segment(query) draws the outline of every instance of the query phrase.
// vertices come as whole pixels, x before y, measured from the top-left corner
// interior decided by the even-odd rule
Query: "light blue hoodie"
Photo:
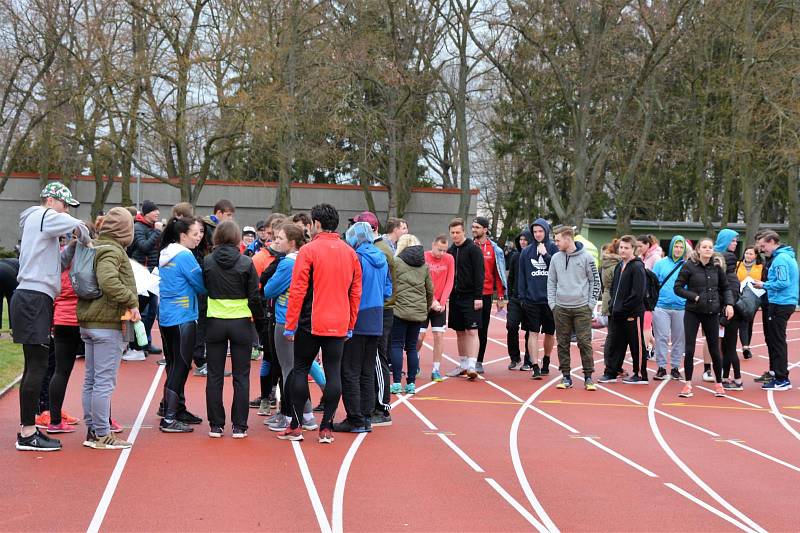
[[[794,251],[790,246],[782,245],[773,252],[773,259],[768,271],[768,279],[764,284],[764,288],[767,292],[769,303],[777,305],[792,305],[797,306],[798,302],[798,282],[799,284],[798,265]]]
[[[653,272],[658,278],[662,286],[656,306],[664,309],[673,310],[684,310],[686,300],[676,295],[674,291],[674,282],[677,278],[682,268],[677,265],[681,265],[685,262],[686,256],[686,241],[684,237],[680,235],[676,235],[672,239],[669,246],[667,256],[659,260],[653,267]],[[674,247],[677,242],[682,242],[684,245],[684,250],[681,256],[674,258]]]
[[[171,243],[160,251],[159,260],[159,324],[163,326],[174,326],[193,321],[198,320],[198,294],[206,294],[201,267],[191,251],[178,243]]]
[[[721,230],[717,236],[715,243],[713,248],[715,252],[719,253],[723,253],[727,251],[729,246],[733,240],[739,237],[739,233],[731,229],[726,228]]]

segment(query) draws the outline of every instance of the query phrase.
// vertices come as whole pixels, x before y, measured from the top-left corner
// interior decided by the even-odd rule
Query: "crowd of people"
[[[129,449],[110,410],[121,360],[136,361],[162,352],[153,342],[152,327],[158,321],[166,374],[158,415],[163,433],[189,433],[204,420],[188,410],[185,388],[190,372],[206,377],[205,400],[209,437],[222,438],[229,424],[233,439],[247,437],[250,408],[265,418],[265,426],[283,440],[303,441],[305,432],[317,430],[319,443],[333,443],[335,432],[363,433],[391,424],[390,395],[415,394],[421,351],[429,327],[433,336],[431,381],[443,381],[441,365],[446,327],[455,331],[459,361],[447,376],[475,381],[483,372],[492,308],[506,311],[509,370],[527,371],[535,381],[549,375],[554,348],[561,376],[557,389],[573,388],[570,344],[577,343],[586,390],[595,391],[592,327],[607,325],[601,383],[649,384],[648,362],[655,359],[654,380],[684,380],[680,397],[691,397],[698,329],[705,336],[703,380],[715,382],[715,396],[743,389],[737,343],[748,360],[756,309],[760,306],[771,367],[758,379],[766,391],[790,389],[786,326],[798,303],[798,267],[794,252],[774,231],[761,231],[739,258],[739,234],[729,228],[694,243],[676,234],[664,253],[654,236],[622,236],[603,247],[602,255],[570,226],[553,227],[541,217],[519,234],[509,255],[489,236],[490,221],[479,215],[470,223],[455,217],[427,250],[402,219],[390,218],[382,235],[376,214],[366,211],[353,218],[344,234],[339,234],[339,212],[327,203],[291,216],[274,213],[259,223],[239,229],[231,201],[219,200],[208,217],[197,218],[190,203],[176,204],[166,221],[154,201],[145,201],[139,210],[115,207],[88,224],[69,215],[69,208],[79,205],[65,185],[53,182],[41,192],[41,202],[20,214],[22,239],[10,315],[14,341],[22,345],[25,365],[20,388],[21,429],[15,442],[18,450],[53,451],[63,446],[52,434],[74,432],[78,420],[63,411],[62,404],[76,357],[86,358],[82,394],[85,446],[94,449]],[[222,399],[227,358],[231,360],[233,399],[228,416]],[[142,290],[133,271],[143,268],[158,279],[158,290]],[[258,396],[250,400],[250,360],[260,358]],[[309,394],[310,379],[322,390],[321,401],[314,407]],[[622,370],[628,352],[633,372]],[[526,333],[523,351],[519,345],[520,328]],[[341,401],[345,416],[334,420]]]

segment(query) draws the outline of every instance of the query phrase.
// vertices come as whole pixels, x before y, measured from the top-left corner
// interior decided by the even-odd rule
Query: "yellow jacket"
[[[748,276],[754,280],[761,280],[763,265],[759,264],[753,264],[748,272],[747,268],[743,261],[739,261],[737,268],[737,275],[740,282],[747,278]]]

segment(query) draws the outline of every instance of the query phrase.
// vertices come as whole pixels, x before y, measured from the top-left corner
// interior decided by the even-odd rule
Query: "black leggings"
[[[694,358],[698,328],[698,326],[702,326],[702,331],[706,338],[716,382],[720,384],[722,380],[721,369],[722,365],[721,361],[719,335],[719,317],[717,313],[709,314],[701,314],[686,310],[684,314],[685,344],[685,354],[684,365],[686,382],[690,383],[692,379],[694,363]]]
[[[341,337],[328,337],[314,335],[300,328],[295,336],[294,366],[290,378],[290,383],[285,386],[288,391],[291,404],[292,419],[291,427],[296,428],[300,426],[304,405],[309,398],[308,377],[310,368],[317,354],[321,350],[326,383],[323,393],[323,401],[325,409],[319,429],[332,429],[334,415],[340,401],[342,388],[341,379],[341,363],[345,339]]]
[[[172,422],[177,414],[186,410],[185,403],[185,386],[191,367],[197,327],[196,320],[177,325],[160,327],[167,374],[164,389],[165,421]]]
[[[49,347],[45,344],[23,344],[24,368],[19,391],[21,426],[34,426],[39,403],[39,399],[43,381],[47,372]]]
[[[723,378],[727,379],[730,374],[731,366],[733,369],[735,381],[741,380],[740,360],[736,348],[738,335],[743,328],[746,327],[746,323],[737,317],[732,318],[725,327],[725,333],[722,342],[722,352]],[[750,324],[752,329],[752,321]]]
[[[754,317],[748,321],[739,320],[739,337],[743,346],[749,346],[751,342],[752,338],[753,328],[755,317]]]
[[[55,369],[49,384],[49,409],[52,424],[57,425],[61,423],[61,412],[68,383],[77,355],[83,351],[82,346],[83,342],[80,335],[80,328],[75,326],[54,325],[54,332]]]
[[[483,306],[481,312],[481,323],[478,330],[479,342],[479,351],[478,353],[477,362],[483,363],[488,342],[488,331],[490,323],[493,297],[492,295],[482,295]]]
[[[208,318],[206,324],[206,357],[208,372],[206,387],[206,396],[208,419],[211,427],[225,427],[225,410],[223,404],[223,376],[229,343],[230,345],[233,385],[233,399],[231,413],[233,427],[246,430],[249,411],[249,388],[250,356],[252,347],[251,322],[249,318],[230,319]]]

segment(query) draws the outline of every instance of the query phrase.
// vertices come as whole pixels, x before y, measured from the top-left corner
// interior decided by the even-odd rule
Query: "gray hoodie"
[[[600,295],[600,280],[596,265],[592,257],[583,247],[582,243],[576,242],[576,250],[569,254],[559,251],[552,258],[550,262],[547,288],[548,304],[553,310],[556,306],[573,309],[585,306],[594,307]]]
[[[32,206],[21,213],[20,218],[21,237],[20,254],[20,267],[17,279],[19,283],[18,289],[41,292],[54,298],[61,292],[61,260],[59,246],[59,236],[67,234],[78,228],[79,240],[82,244],[88,244],[90,240],[89,230],[82,221],[73,217],[66,213],[59,213],[41,206]]]

